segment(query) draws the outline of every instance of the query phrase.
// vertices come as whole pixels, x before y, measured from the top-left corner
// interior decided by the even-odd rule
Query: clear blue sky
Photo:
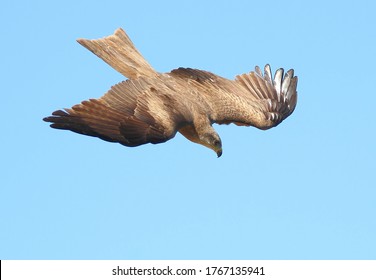
[[[1,96],[0,259],[376,259],[376,147],[375,103],[376,30],[375,1],[100,1],[6,1],[0,6]],[[129,148],[66,131],[53,130],[41,119],[57,109],[69,107],[86,99],[99,97],[123,77],[76,42],[76,38],[98,38],[111,34],[117,27],[123,27],[141,52],[156,69],[163,72],[182,66],[208,70],[228,78],[253,70],[254,66],[270,63],[274,71],[277,67],[294,68],[299,78],[298,90],[299,96],[296,111],[278,127],[268,131],[233,126],[215,126],[223,141],[224,155],[218,160],[213,152],[179,136],[165,144]]]

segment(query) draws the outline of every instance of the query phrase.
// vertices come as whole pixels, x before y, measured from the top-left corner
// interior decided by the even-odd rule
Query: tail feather
[[[86,39],[78,39],[77,42],[95,54],[116,70],[130,79],[135,79],[141,76],[153,76],[158,74],[144,58],[134,45],[123,29],[120,28],[115,31],[115,34],[99,39],[90,40]]]

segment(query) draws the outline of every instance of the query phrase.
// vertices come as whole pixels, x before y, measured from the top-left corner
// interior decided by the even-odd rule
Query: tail
[[[135,79],[141,76],[155,76],[157,73],[134,46],[134,45],[123,29],[119,28],[115,32],[114,34],[101,39],[90,40],[86,39],[78,39],[77,42],[95,54],[116,70],[125,76],[131,79]]]

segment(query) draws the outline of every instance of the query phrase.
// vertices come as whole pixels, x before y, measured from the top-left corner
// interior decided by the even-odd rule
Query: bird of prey
[[[90,99],[70,108],[53,112],[51,116],[44,118],[45,122],[50,122],[52,128],[63,129],[132,147],[150,143],[156,144],[165,142],[173,138],[178,131],[189,140],[212,149],[219,158],[222,154],[222,143],[219,136],[212,126],[213,123],[222,124],[228,124],[232,123],[242,126],[252,126],[264,130],[277,126],[294,111],[297,101],[297,79],[292,68],[285,73],[283,69],[278,69],[273,78],[270,66],[266,65],[263,72],[257,65],[254,71],[236,76],[233,81],[206,71],[188,68],[179,68],[167,73],[160,73],[154,70],[135,47],[125,32],[120,27],[114,34],[104,38],[95,40],[79,39],[77,41],[129,79],[112,86],[108,92],[98,99]]]

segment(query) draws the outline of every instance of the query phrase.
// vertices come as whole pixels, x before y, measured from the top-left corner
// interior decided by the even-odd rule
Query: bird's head
[[[218,158],[222,155],[222,144],[221,140],[219,136],[216,132],[212,132],[214,133],[206,133],[201,136],[201,144],[211,149],[216,153]]]

